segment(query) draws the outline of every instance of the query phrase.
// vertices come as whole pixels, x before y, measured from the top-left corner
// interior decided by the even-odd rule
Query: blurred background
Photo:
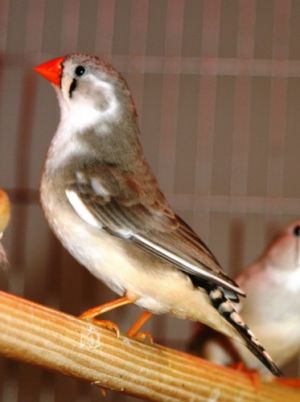
[[[127,79],[137,106],[145,154],[172,206],[207,242],[229,274],[234,276],[259,255],[274,233],[289,222],[300,217],[299,151],[300,145],[300,2],[295,0],[30,0],[0,0],[0,186],[7,189],[13,203],[13,216],[5,241],[11,265],[9,271],[0,275],[0,288],[75,315],[91,307],[114,298],[113,294],[73,260],[62,248],[49,230],[39,203],[39,180],[46,151],[59,119],[58,104],[52,87],[31,70],[34,66],[49,59],[72,52],[80,52],[96,54],[110,61]],[[103,400],[96,387],[25,365],[0,358],[0,402],[82,402]],[[161,315],[153,319],[147,326],[157,341],[183,350],[193,330],[193,324]],[[107,316],[126,330],[139,314],[135,307],[125,307]],[[105,401],[135,401],[110,392]],[[297,374],[298,364],[297,360],[286,368],[286,374]]]

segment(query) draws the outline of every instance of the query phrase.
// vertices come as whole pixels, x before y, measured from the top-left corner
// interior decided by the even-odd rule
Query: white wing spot
[[[80,218],[90,225],[96,228],[102,228],[102,226],[99,222],[92,214],[84,204],[76,192],[71,190],[66,190],[66,195],[70,203]]]

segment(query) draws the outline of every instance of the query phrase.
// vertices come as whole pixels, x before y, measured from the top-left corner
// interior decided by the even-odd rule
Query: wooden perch
[[[90,382],[100,386],[134,395],[151,401],[178,402],[189,401],[198,402],[258,402],[283,401],[296,402],[300,400],[300,390],[280,385],[275,382],[263,382],[255,388],[250,378],[242,372],[220,367],[203,360],[157,345],[150,346],[124,336],[116,337],[115,333],[74,317],[5,293],[0,291],[0,354],[21,361],[30,363]]]

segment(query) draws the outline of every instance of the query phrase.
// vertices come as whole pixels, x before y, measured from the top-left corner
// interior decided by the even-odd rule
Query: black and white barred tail
[[[224,317],[235,329],[241,336],[244,340],[247,347],[272,373],[277,376],[281,376],[282,373],[262,346],[252,332],[244,322],[240,316],[237,312],[233,304],[225,295],[222,289],[218,287],[214,287],[206,290],[207,292],[212,303],[212,304],[222,317]]]

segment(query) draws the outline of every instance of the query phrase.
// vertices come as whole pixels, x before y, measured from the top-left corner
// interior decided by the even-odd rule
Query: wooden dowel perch
[[[116,337],[115,333],[77,318],[2,292],[0,292],[0,354],[21,361],[30,363],[90,382],[100,386],[134,395],[150,401],[179,402],[187,401],[200,402],[267,402],[300,401],[300,393],[298,389],[285,386],[272,382],[263,382],[255,387],[248,376],[241,372],[216,366],[206,361],[157,345],[150,346],[124,336]]]

